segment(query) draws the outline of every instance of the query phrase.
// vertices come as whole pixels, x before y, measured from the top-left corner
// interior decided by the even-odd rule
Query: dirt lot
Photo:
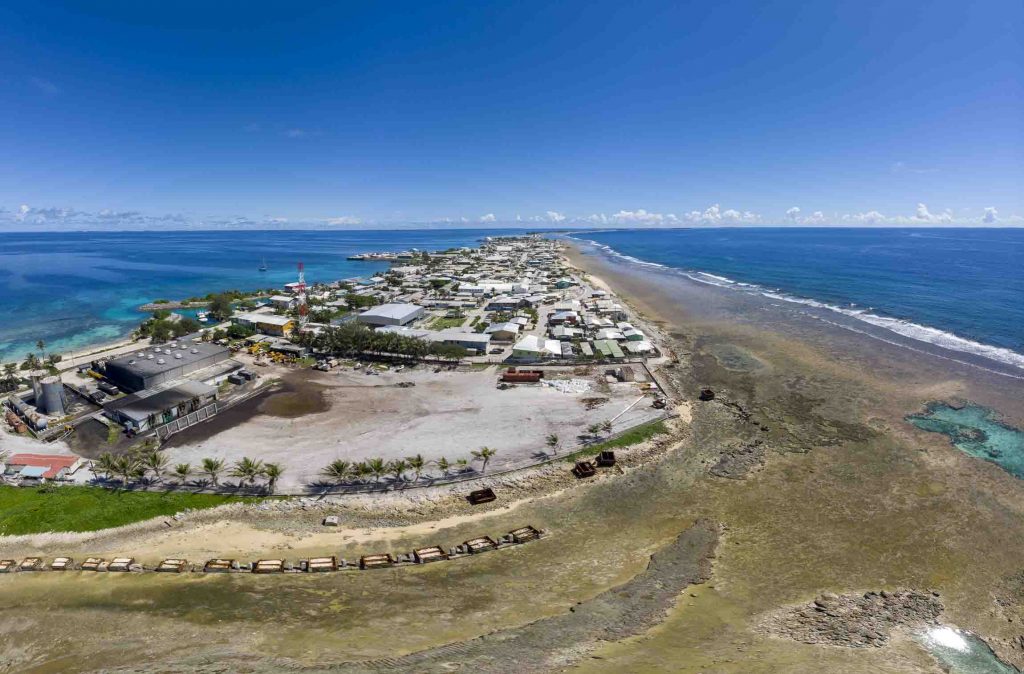
[[[562,392],[549,386],[525,385],[503,390],[496,388],[498,369],[440,372],[420,368],[398,372],[388,371],[372,376],[349,369],[322,373],[305,370],[286,375],[280,390],[175,437],[167,450],[172,463],[187,462],[198,465],[204,457],[222,457],[229,463],[246,456],[282,463],[287,471],[279,484],[282,491],[294,491],[317,480],[320,469],[336,458],[357,462],[378,456],[387,461],[421,453],[425,460],[471,458],[470,452],[487,445],[498,452],[488,465],[488,472],[530,463],[549,450],[544,441],[549,434],[558,434],[564,452],[578,444],[588,425],[615,418],[643,395],[637,383],[606,384],[601,369],[582,375],[565,372],[565,378],[588,380],[589,391]],[[614,432],[658,416],[649,398],[636,404],[614,421]]]

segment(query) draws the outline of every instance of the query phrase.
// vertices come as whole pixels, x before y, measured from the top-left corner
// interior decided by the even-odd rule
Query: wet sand
[[[352,574],[190,577],[29,574],[0,578],[6,658],[12,671],[239,671],[405,669],[440,672],[470,661],[476,671],[508,672],[514,664],[504,647],[478,644],[518,639],[540,621],[553,620],[545,638],[521,642],[542,655],[538,668],[593,671],[752,672],[936,672],[939,667],[916,643],[899,635],[887,647],[850,649],[802,644],[765,634],[756,628],[764,616],[784,606],[808,602],[823,591],[842,593],[902,587],[939,591],[946,609],[944,621],[978,632],[1009,661],[1024,663],[1018,640],[1024,615],[1018,593],[1005,594],[1006,580],[1024,569],[1024,499],[1021,482],[993,464],[963,455],[943,437],[918,431],[902,419],[925,401],[957,394],[993,407],[1010,420],[1022,420],[1020,381],[907,350],[803,316],[608,264],[595,257],[575,257],[669,333],[678,362],[661,372],[689,413],[659,460],[619,476],[475,516],[447,521],[434,529],[397,529],[377,539],[373,520],[338,532],[337,554],[350,557],[368,545],[400,550],[435,542],[453,543],[486,532],[501,532],[527,523],[547,529],[551,536],[522,548],[437,565]],[[627,610],[642,588],[651,555],[668,550],[700,521],[719,529],[710,578],[673,574],[668,600],[635,616]],[[232,531],[231,523],[208,531],[207,541],[239,535],[238,546],[259,545],[290,557],[304,549],[305,533],[261,538],[261,525]],[[709,474],[725,453],[753,447],[762,455],[746,474],[723,479]],[[591,609],[576,611],[579,604],[622,616],[641,631],[606,631],[593,640]],[[718,394],[712,402],[696,402],[696,392],[708,385]],[[411,524],[392,513],[387,526]],[[997,589],[1005,603],[992,602]]]

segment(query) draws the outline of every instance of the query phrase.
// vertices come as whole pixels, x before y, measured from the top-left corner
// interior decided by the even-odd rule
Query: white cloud
[[[661,225],[667,223],[674,223],[678,221],[674,214],[665,214],[653,212],[649,212],[644,209],[639,209],[635,211],[621,210],[611,216],[612,220],[618,223],[631,224]]]
[[[986,207],[984,210],[984,214],[982,218],[982,222],[986,224],[992,224],[998,221],[998,213],[996,208],[992,207]]]
[[[489,213],[481,216],[478,220],[482,223],[494,223],[497,219],[494,213]]]
[[[914,217],[916,220],[933,223],[943,223],[952,222],[953,218],[952,212],[948,209],[939,214],[934,214],[930,212],[927,206],[923,203],[918,203]]]
[[[354,216],[341,216],[339,217],[330,218],[326,220],[327,224],[335,226],[358,225],[362,222],[360,219]]]
[[[828,220],[822,211],[814,211],[811,215],[801,217],[801,208],[794,206],[785,211],[786,219],[791,223],[801,225],[815,225],[824,223]]]
[[[561,222],[566,220],[566,216],[563,214],[556,211],[552,211],[548,210],[546,214],[547,219],[552,222]]]
[[[291,138],[302,138],[307,136],[307,130],[300,128],[294,128],[288,129],[285,133],[286,137]]]
[[[841,219],[845,222],[851,222],[861,224],[874,224],[885,223],[887,220],[883,214],[875,210],[864,213],[848,214],[843,215]]]
[[[760,223],[762,218],[759,214],[749,211],[740,211],[733,209],[722,211],[719,204],[715,204],[702,211],[691,211],[684,216],[687,221],[694,224],[712,225],[727,224],[755,224]]]

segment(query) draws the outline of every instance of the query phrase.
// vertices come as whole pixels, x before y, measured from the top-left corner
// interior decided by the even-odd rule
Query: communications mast
[[[308,313],[308,307],[306,291],[306,286],[304,272],[304,264],[300,261],[298,264],[298,282],[295,289],[298,301],[298,308],[300,329],[306,325]]]

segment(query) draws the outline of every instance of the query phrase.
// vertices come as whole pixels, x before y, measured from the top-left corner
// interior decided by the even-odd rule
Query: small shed
[[[73,559],[68,557],[57,557],[51,562],[50,566],[51,570],[58,571],[62,571],[71,569],[73,564]]]
[[[7,573],[12,572],[16,565],[16,561],[12,559],[2,559],[0,562],[0,573]]]

